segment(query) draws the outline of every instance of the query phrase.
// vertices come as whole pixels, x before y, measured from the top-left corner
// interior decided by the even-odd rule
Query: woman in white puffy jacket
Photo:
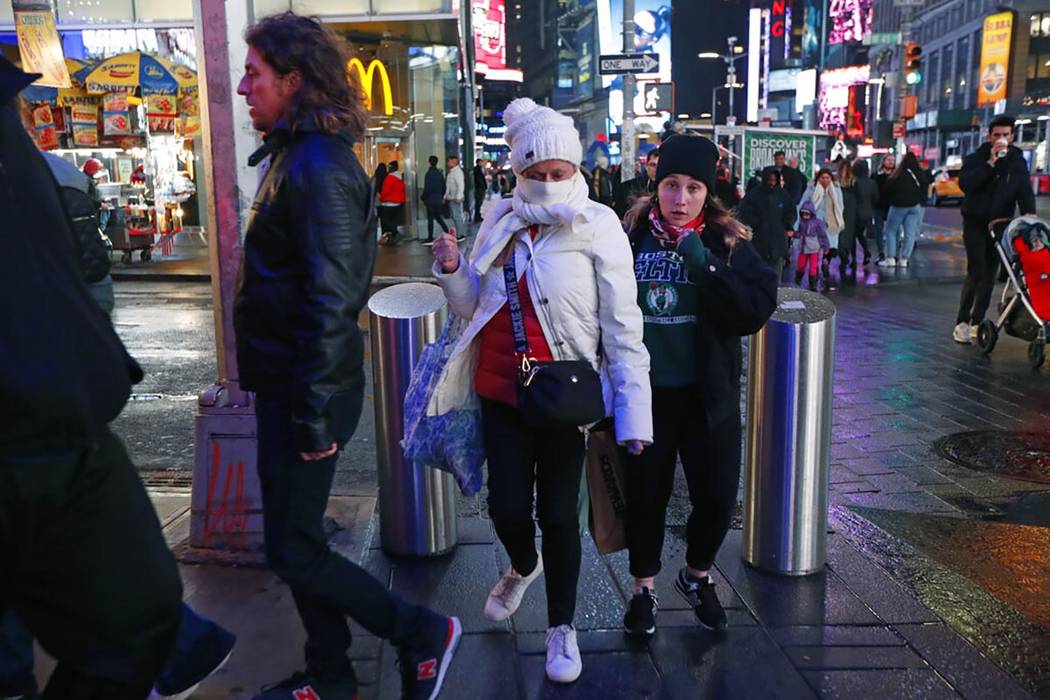
[[[607,414],[614,417],[617,442],[638,455],[653,436],[648,354],[643,343],[643,327],[629,243],[613,210],[588,199],[587,187],[579,169],[582,151],[578,134],[571,119],[522,97],[509,105],[504,113],[513,170],[518,176],[513,198],[500,201],[483,223],[468,261],[460,254],[454,236],[447,234],[436,241],[434,273],[454,314],[469,321],[435,389],[428,411],[432,416],[463,407],[480,398],[488,470],[489,514],[512,563],[485,603],[485,616],[496,621],[508,619],[517,609],[528,586],[545,570],[548,602],[547,675],[554,682],[575,682],[582,669],[573,621],[581,556],[577,504],[585,453],[584,435],[580,427],[540,430],[524,423],[517,409],[518,361],[502,268],[513,256],[530,356],[540,360],[587,360],[602,375]],[[542,558],[536,553],[533,514],[533,489],[542,536]]]

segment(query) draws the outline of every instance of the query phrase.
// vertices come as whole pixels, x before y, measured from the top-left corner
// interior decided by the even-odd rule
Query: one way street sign
[[[636,73],[645,74],[658,72],[660,63],[658,53],[647,53],[643,54],[600,55],[599,63],[599,73],[603,75]]]

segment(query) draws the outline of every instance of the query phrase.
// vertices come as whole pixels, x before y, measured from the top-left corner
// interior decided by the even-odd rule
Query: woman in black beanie
[[[654,577],[660,571],[666,509],[673,487],[676,457],[681,457],[693,507],[688,523],[686,565],[679,572],[674,585],[692,607],[700,623],[711,629],[724,629],[727,621],[708,573],[729,527],[739,484],[741,453],[740,375],[742,358],[740,338],[760,329],[776,307],[777,278],[750,245],[751,232],[736,220],[712,195],[719,150],[709,139],[680,134],[663,141],[656,177],[656,198],[635,209],[629,236],[634,254],[639,303],[644,316],[644,342],[651,357],[650,376],[653,394],[654,443],[640,455],[620,454],[625,466],[627,507],[626,533],[635,592],[623,621],[628,634],[653,635],[658,602],[654,590]]]

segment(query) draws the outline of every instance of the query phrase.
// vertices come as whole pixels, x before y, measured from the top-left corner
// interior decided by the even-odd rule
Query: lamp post
[[[716,86],[712,92],[712,115],[715,114],[715,97],[717,89],[724,87],[729,89],[729,113],[735,116],[734,102],[735,89],[744,85],[736,83],[736,72],[735,61],[747,57],[747,53],[743,51],[743,47],[736,45],[736,37],[728,37],[729,53],[725,54],[720,54],[716,52],[702,52],[698,54],[698,58],[705,59],[722,59],[726,65],[726,84],[722,86]],[[712,120],[714,124],[714,115]]]

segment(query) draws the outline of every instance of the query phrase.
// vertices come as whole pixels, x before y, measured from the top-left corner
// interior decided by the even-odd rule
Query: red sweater
[[[500,402],[512,406],[517,406],[518,375],[520,363],[516,352],[509,306],[506,302],[491,320],[486,324],[481,333],[481,351],[475,377],[475,391],[483,398]],[[530,296],[526,277],[523,273],[518,286],[526,332],[532,357],[539,361],[552,361],[553,357]],[[534,239],[539,229],[534,227],[530,232]]]
[[[384,178],[379,197],[381,203],[387,203],[406,204],[406,192],[404,183],[402,179],[392,174],[389,174]]]

